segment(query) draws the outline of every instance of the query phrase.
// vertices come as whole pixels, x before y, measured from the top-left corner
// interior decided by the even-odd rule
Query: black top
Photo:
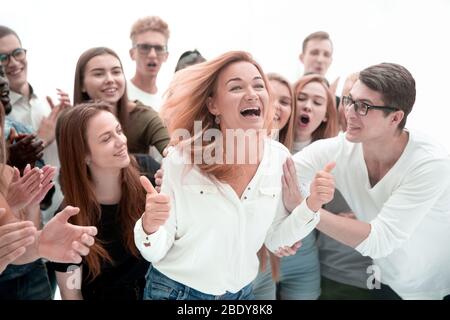
[[[110,255],[113,261],[112,263],[106,262],[102,262],[102,269],[100,275],[93,280],[87,280],[88,268],[84,261],[81,263],[83,267],[82,284],[81,288],[84,300],[113,299],[120,299],[131,300],[142,299],[143,290],[145,286],[145,276],[150,263],[141,257],[137,258],[131,254],[126,247],[122,237],[123,232],[119,223],[119,205],[101,205],[101,217],[99,223],[97,224],[98,234],[96,238],[102,242],[104,247]],[[51,263],[52,268],[60,272],[66,272],[72,264]]]

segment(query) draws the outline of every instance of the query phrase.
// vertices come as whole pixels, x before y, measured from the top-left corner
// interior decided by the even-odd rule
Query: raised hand
[[[282,188],[283,202],[285,207],[287,211],[291,212],[304,200],[300,193],[297,178],[295,166],[293,160],[289,157],[283,165]]]
[[[25,167],[23,176],[21,177],[18,169],[15,166],[12,180],[8,187],[8,191],[6,197],[6,199],[12,210],[15,213],[32,203],[33,198],[37,196],[41,192],[42,188],[41,180],[43,179],[43,172],[38,168],[33,168],[32,170],[29,164]]]
[[[302,243],[301,241],[297,241],[295,244],[290,247],[288,246],[281,247],[273,253],[278,257],[281,258],[286,256],[290,256],[296,254],[297,250],[301,247]]]
[[[307,199],[306,202],[308,206],[312,211],[316,212],[325,204],[329,202],[333,199],[334,195],[335,187],[334,178],[331,172],[337,164],[335,162],[331,162],[325,165],[323,170],[317,172],[310,186],[310,195]]]
[[[24,221],[22,222],[10,223],[0,226],[0,275],[5,270],[7,266],[21,256],[26,252],[26,247],[34,243],[37,230],[36,229],[31,221]],[[5,212],[5,209],[0,208],[0,221],[2,216]]]
[[[42,178],[40,182],[41,186],[41,188],[37,194],[35,194],[31,201],[31,204],[40,204],[42,200],[43,200],[50,189],[54,186],[53,179],[55,177],[56,173],[56,167],[55,167],[47,165],[41,169],[42,174]]]
[[[9,157],[7,163],[11,166],[17,167],[22,173],[27,164],[31,164],[33,166],[36,161],[42,158],[44,149],[43,142],[39,138],[38,140],[34,134],[22,134],[18,135],[12,127],[10,133],[9,143],[7,144]]]
[[[142,225],[144,230],[147,234],[151,234],[157,231],[161,225],[163,225],[167,220],[169,216],[170,208],[170,196],[163,194],[159,194],[155,189],[151,183],[145,176],[141,176],[140,179],[141,184],[147,192],[146,199],[145,212],[142,217]]]
[[[57,89],[59,103],[56,106],[51,98],[52,97],[47,96],[47,101],[51,109],[49,116],[43,118],[40,124],[39,128],[37,132],[37,136],[44,141],[44,145],[46,146],[53,142],[55,138],[55,129],[57,120],[61,112],[68,107],[70,107],[70,99],[68,94],[59,89]]]
[[[71,107],[71,103],[70,98],[68,94],[62,90],[57,88],[58,102],[60,102],[56,105],[55,105],[51,97],[47,96],[46,98],[48,103],[52,110],[53,111],[54,110],[58,113],[69,107]]]
[[[39,204],[43,199],[47,193],[54,185],[52,181],[56,173],[56,167],[46,165],[42,169],[36,168],[31,169],[30,165],[26,165],[22,178],[18,169],[14,167],[14,172],[12,180],[8,187],[7,201],[14,213],[16,213],[21,209],[29,205]]]
[[[71,103],[70,99],[69,94],[60,89],[57,88],[56,90],[57,90],[58,99],[60,108],[63,109],[67,108],[72,106]]]
[[[92,226],[80,226],[74,225],[68,222],[69,218],[79,212],[79,208],[68,206],[60,212],[48,222],[38,236],[38,252],[39,256],[55,262],[66,263],[80,263],[82,259],[81,256],[86,256],[89,252],[89,247],[95,243],[94,237],[97,233],[97,228]]]

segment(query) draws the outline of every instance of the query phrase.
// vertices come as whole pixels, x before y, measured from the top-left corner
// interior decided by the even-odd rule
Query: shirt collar
[[[25,98],[23,95],[12,90],[10,92],[10,101],[13,106],[18,100]],[[30,100],[34,98],[37,98],[37,96],[35,95],[33,87],[29,84],[28,83],[30,90]]]

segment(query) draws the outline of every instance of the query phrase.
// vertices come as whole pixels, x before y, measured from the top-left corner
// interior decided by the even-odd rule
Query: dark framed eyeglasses
[[[388,106],[373,106],[361,101],[354,101],[351,97],[347,96],[342,96],[342,103],[344,107],[348,109],[352,106],[353,106],[356,113],[362,116],[366,116],[368,112],[370,109],[383,110],[387,110],[393,112],[400,110],[397,108],[392,107]]]
[[[15,57],[13,58],[18,61],[22,61],[25,59],[26,55],[26,49],[21,48],[17,48],[8,53],[0,53],[0,63],[4,66],[8,65],[9,62],[11,57]]]
[[[165,45],[157,45],[147,44],[143,43],[145,44],[137,44],[133,47],[136,48],[137,48],[138,53],[142,55],[147,55],[152,51],[150,50],[154,49],[156,54],[158,55],[162,55],[166,53],[167,51],[167,46]]]

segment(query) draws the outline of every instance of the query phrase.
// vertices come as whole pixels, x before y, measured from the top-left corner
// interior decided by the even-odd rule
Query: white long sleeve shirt
[[[440,299],[450,293],[450,251],[448,247],[450,240],[450,159],[447,152],[440,146],[435,144],[428,138],[415,131],[410,131],[408,143],[403,153],[394,166],[389,171],[375,186],[371,187],[363,155],[362,145],[347,141],[344,133],[335,138],[317,141],[294,156],[299,181],[310,181],[317,170],[324,167],[327,162],[335,160],[337,164],[333,172],[336,185],[359,220],[370,223],[371,229],[369,236],[355,248],[363,255],[372,257],[381,270],[381,282],[388,284],[404,299]]]
[[[281,187],[282,165],[289,154],[288,150],[278,142],[266,139],[264,143],[264,154],[256,173],[240,198],[228,184],[214,182],[203,174],[196,166],[189,167],[183,163],[183,155],[177,150],[173,150],[164,161],[164,174],[161,192],[170,196],[171,202],[170,218],[157,231],[148,237],[143,230],[141,219],[135,225],[135,242],[143,257],[152,263],[162,273],[172,279],[207,294],[220,295],[228,291],[235,293],[254,280],[258,272],[259,262],[257,256],[257,252],[265,242],[270,251],[275,251],[281,246],[292,245],[313,230],[319,221],[319,215],[308,209],[305,201],[290,214],[285,210],[282,200]],[[150,246],[143,245],[150,242]]]

